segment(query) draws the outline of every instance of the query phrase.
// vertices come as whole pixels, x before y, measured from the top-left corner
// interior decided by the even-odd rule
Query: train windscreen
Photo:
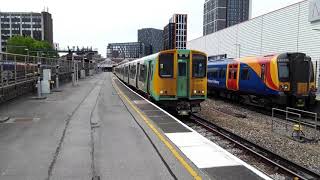
[[[289,60],[287,59],[280,60],[279,58],[278,65],[279,75],[279,79],[281,82],[285,82],[289,81]],[[286,60],[288,61],[285,61]]]
[[[170,54],[160,54],[159,57],[159,73],[160,77],[167,78],[171,78],[173,77],[174,63],[174,56],[171,52]]]
[[[207,60],[206,56],[198,54],[193,54],[192,57],[192,76],[196,78],[202,78],[206,77],[206,66]]]

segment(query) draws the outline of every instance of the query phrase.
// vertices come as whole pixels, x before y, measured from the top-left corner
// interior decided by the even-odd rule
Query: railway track
[[[292,179],[297,178],[305,180],[316,180],[320,179],[320,175],[308,169],[288,160],[288,159],[282,157],[264,148],[239,136],[225,129],[206,120],[200,117],[195,114],[191,114],[193,115],[188,119],[190,122],[200,126],[212,133],[221,137],[226,141],[228,141],[238,148],[250,154],[255,157],[260,158],[267,165],[272,167],[286,176]]]
[[[220,100],[228,103],[243,108],[265,115],[270,116],[272,116],[272,112],[270,108],[269,110],[264,107],[263,107],[248,103],[243,104],[234,102],[228,99],[221,97],[216,98],[214,97],[210,97],[210,99],[215,100]],[[312,120],[311,119],[305,118],[301,118],[302,123],[303,122],[307,122],[307,123],[303,125],[312,128],[314,128],[314,126],[309,124],[308,121]],[[282,114],[278,112],[277,112],[276,116],[277,118],[285,120],[286,116],[284,113]],[[320,117],[317,118],[318,121],[316,129],[320,131]],[[238,114],[234,115],[240,117],[244,117],[247,115]],[[290,119],[286,120],[293,123],[297,123],[296,122]],[[281,109],[280,107],[279,109]]]

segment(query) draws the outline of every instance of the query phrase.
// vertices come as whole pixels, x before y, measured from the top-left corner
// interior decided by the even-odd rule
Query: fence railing
[[[271,122],[273,132],[277,130],[279,133],[283,133],[292,137],[296,133],[302,133],[305,138],[311,140],[318,140],[319,138],[319,131],[317,128],[318,124],[317,117],[317,113],[302,110],[288,107],[285,109],[272,108],[272,124]],[[276,118],[276,112],[281,113],[286,116],[284,117],[286,118],[280,117],[282,118]],[[308,115],[309,119],[304,116],[304,115]],[[312,116],[311,120],[310,116]]]
[[[97,64],[88,62],[84,62],[84,60],[76,60],[75,61],[73,57],[72,60],[68,60],[60,58],[54,58],[34,56],[21,55],[8,53],[0,53],[0,97],[5,96],[3,89],[9,88],[16,85],[32,81],[37,81],[38,76],[42,77],[42,73],[43,69],[50,69],[52,77],[57,76],[62,76],[69,77],[73,74],[77,79],[79,75],[79,70],[85,70],[89,75],[89,70],[95,68]]]

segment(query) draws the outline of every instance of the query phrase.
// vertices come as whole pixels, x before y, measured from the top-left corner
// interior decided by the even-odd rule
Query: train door
[[[265,91],[267,87],[266,84],[266,71],[267,73],[266,68],[266,64],[262,64],[261,67],[261,81],[263,82],[263,86],[261,87],[261,91]]]
[[[153,71],[152,63],[150,60],[148,63],[148,71],[147,75],[148,73],[147,82],[147,93],[150,94],[151,94],[151,90],[150,92],[151,88],[151,84]]]
[[[238,89],[238,71],[239,69],[238,64],[229,64],[228,67],[227,84],[227,88],[228,90],[237,91]]]
[[[130,84],[130,79],[131,67],[129,63],[127,70],[128,75],[127,79],[127,83]]]
[[[177,86],[177,96],[180,97],[187,97],[188,93],[188,62],[187,60],[183,60],[179,59],[178,62],[178,69]]]

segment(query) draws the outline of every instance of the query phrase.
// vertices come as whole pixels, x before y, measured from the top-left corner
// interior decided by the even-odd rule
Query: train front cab
[[[279,84],[279,88],[284,95],[283,95],[281,100],[285,103],[289,104],[296,107],[303,107],[315,104],[316,93],[315,81],[315,77],[313,68],[313,64],[310,57],[302,53],[285,53],[279,55],[277,59],[278,70]]]
[[[206,76],[207,64],[207,58],[205,54],[197,51],[183,50],[171,50],[160,53],[156,64],[154,80],[152,81],[154,90],[152,96],[158,101],[166,106],[170,108],[175,108],[179,115],[187,115],[193,112],[197,112],[201,110],[200,105],[201,102],[206,99],[207,95],[207,81]]]

